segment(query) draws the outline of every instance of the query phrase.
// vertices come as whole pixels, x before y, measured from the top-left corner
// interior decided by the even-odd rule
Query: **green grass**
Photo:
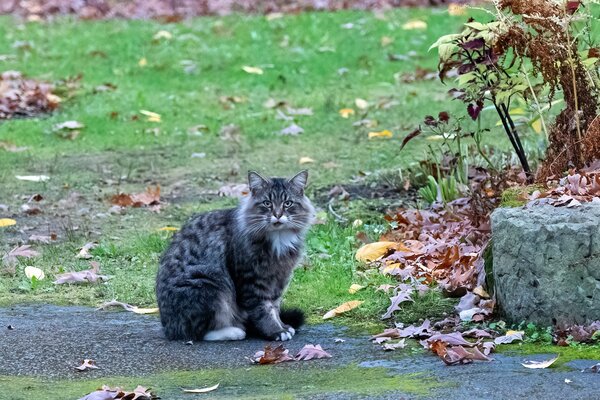
[[[402,138],[428,114],[460,110],[460,103],[448,101],[447,87],[433,81],[398,84],[393,76],[419,67],[436,68],[436,54],[426,51],[438,36],[457,30],[465,17],[452,17],[443,8],[386,11],[384,21],[367,12],[305,13],[268,21],[263,17],[234,15],[222,18],[200,18],[173,24],[144,21],[78,21],[64,18],[48,23],[22,23],[3,16],[0,20],[0,54],[15,55],[0,65],[1,70],[19,70],[31,77],[52,81],[82,74],[81,85],[56,113],[36,118],[12,120],[0,124],[0,139],[30,148],[25,153],[0,152],[0,202],[11,208],[0,216],[15,218],[18,225],[0,230],[0,252],[33,234],[59,233],[57,244],[33,246],[43,253],[39,258],[21,261],[14,275],[0,275],[0,304],[39,302],[95,305],[114,298],[142,306],[154,304],[154,280],[158,258],[170,235],[157,229],[166,226],[179,226],[191,213],[228,206],[236,202],[205,194],[228,182],[243,182],[247,168],[279,175],[296,173],[300,156],[311,156],[309,194],[315,196],[335,184],[347,182],[366,173],[403,169],[423,157],[427,142],[419,138],[402,152],[398,151]],[[318,322],[324,311],[355,298],[366,303],[339,320],[343,323],[359,321],[372,330],[389,303],[388,295],[374,290],[388,278],[361,272],[352,255],[358,246],[353,229],[330,218],[327,224],[315,227],[308,239],[308,260],[297,272],[285,301],[308,311],[310,321]],[[89,268],[89,262],[75,258],[79,247],[92,239],[100,243],[92,253],[110,279],[105,285],[57,286],[50,283],[56,273]],[[127,210],[125,215],[108,214],[110,196],[119,192],[140,192],[150,183],[160,183],[165,204],[160,215],[144,210]],[[275,134],[290,123],[277,118],[276,111],[262,106],[268,98],[288,101],[292,107],[311,107],[315,115],[296,117],[305,132],[297,137],[283,137]],[[443,315],[452,305],[434,292],[398,314],[405,323],[430,315]],[[53,124],[75,119],[86,125],[78,139],[69,141],[52,134]],[[384,204],[350,204],[345,211],[350,223],[355,219],[374,220]],[[398,102],[390,108],[375,107],[344,120],[337,110],[353,106],[357,96],[374,105],[387,100]],[[376,119],[380,124],[371,130],[391,129],[395,136],[389,140],[367,140],[368,129],[352,126],[360,118]],[[42,215],[26,216],[18,209],[33,192],[43,194]],[[43,269],[49,278],[33,287],[21,272],[27,264]],[[242,129],[238,143],[219,138],[220,127],[234,123]],[[19,182],[14,175],[48,174],[52,179],[44,183]],[[427,21],[427,30],[405,31],[400,26],[412,18]],[[219,102],[221,96],[239,96],[245,100],[226,110]],[[76,190],[83,198],[68,209],[58,202]],[[142,109],[160,113],[162,123],[149,122],[138,112]],[[159,30],[171,31],[173,39],[156,42],[151,38]],[[402,54],[415,53],[408,61],[390,62],[387,53]],[[93,88],[106,82],[118,86],[116,91],[95,93]],[[246,74],[241,68],[245,65],[263,67],[264,75]],[[209,128],[199,136],[189,134],[187,129],[202,123]],[[181,62],[190,59],[198,67],[193,74],[186,73]],[[368,287],[352,296],[347,289],[354,282]],[[30,41],[31,51],[13,48],[15,41]],[[379,43],[382,36],[392,37],[395,42],[385,48]],[[191,158],[192,152],[205,152],[206,158]],[[341,25],[352,22],[355,27],[346,30]],[[145,68],[138,65],[141,58],[148,60]],[[157,135],[148,130],[159,128]]]
[[[510,355],[550,354],[559,356],[558,360],[553,365],[553,367],[562,367],[567,363],[574,360],[600,360],[600,345],[574,344],[567,346],[558,346],[550,344],[534,343],[517,343],[519,344],[499,345],[496,351]]]

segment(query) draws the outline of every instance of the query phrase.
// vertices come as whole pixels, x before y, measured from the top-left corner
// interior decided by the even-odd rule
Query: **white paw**
[[[246,336],[246,332],[240,328],[234,327],[228,327],[208,332],[204,337],[203,340],[208,341],[226,341],[243,340]]]
[[[276,340],[280,341],[284,341],[291,340],[294,335],[295,335],[295,331],[294,328],[290,327],[287,330],[282,332],[278,334],[278,336]]]

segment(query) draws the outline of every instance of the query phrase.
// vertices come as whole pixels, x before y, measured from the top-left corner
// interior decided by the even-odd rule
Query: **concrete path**
[[[103,384],[120,385],[130,389],[139,384],[152,387],[162,399],[224,398],[347,399],[362,398],[385,399],[557,399],[600,399],[600,375],[580,371],[596,362],[588,361],[574,361],[559,369],[532,370],[521,367],[524,357],[495,354],[493,362],[479,362],[468,365],[447,367],[437,357],[409,348],[386,353],[363,337],[348,335],[345,329],[328,324],[306,327],[285,345],[293,354],[306,344],[319,344],[334,356],[330,359],[284,363],[271,366],[250,365],[248,358],[268,343],[257,339],[226,343],[198,343],[168,342],[163,338],[158,317],[151,315],[138,315],[126,312],[100,311],[84,307],[63,307],[44,305],[32,305],[0,309],[0,399],[45,399],[76,400]],[[94,359],[101,369],[78,373],[74,368],[85,358]],[[180,389],[211,386],[220,382],[220,388],[209,394],[185,394]],[[548,359],[548,355],[535,355],[532,359]],[[335,343],[334,338],[344,338],[344,343]]]

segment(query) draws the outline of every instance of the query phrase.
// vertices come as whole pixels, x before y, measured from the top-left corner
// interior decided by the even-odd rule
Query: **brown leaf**
[[[390,297],[391,303],[386,312],[380,319],[386,319],[391,318],[394,311],[400,310],[400,304],[404,302],[410,301],[414,301],[411,296],[414,290],[408,291],[401,291],[394,296]]]
[[[96,310],[104,310],[110,307],[121,307],[128,311],[138,314],[152,314],[160,312],[158,308],[139,308],[139,307],[113,300],[113,301],[106,302],[99,306]]]
[[[89,242],[84,245],[76,256],[76,258],[83,259],[91,259],[93,256],[88,252],[92,249],[97,248],[98,244],[94,242]]]
[[[287,361],[294,361],[294,358],[289,355],[289,350],[284,348],[283,344],[281,344],[274,348],[269,345],[265,346],[264,351],[260,351],[256,353],[253,357],[253,362],[260,364],[275,364]]]
[[[402,339],[396,343],[385,343],[382,347],[383,350],[386,351],[393,351],[397,349],[402,349],[406,347],[405,340],[406,339]]]
[[[131,392],[125,391],[119,387],[112,388],[103,384],[102,388],[79,399],[80,400],[111,400],[115,399],[124,400],[151,400],[158,399],[158,397],[152,393],[149,389],[142,386],[138,386]]]
[[[155,206],[160,204],[160,186],[156,185],[155,187],[148,187],[145,192],[143,192],[136,194],[126,194],[122,193],[112,196],[110,200],[112,204],[117,205],[121,207],[126,207],[130,206],[135,208],[147,206]]]
[[[296,354],[295,359],[299,361],[302,360],[308,361],[306,360],[325,358],[331,358],[332,356],[328,353],[324,351],[320,345],[316,345],[307,344]]]
[[[400,147],[400,150],[402,150],[407,143],[414,138],[418,136],[422,133],[422,131],[420,127],[418,127],[407,135],[403,140]]]
[[[53,284],[76,283],[95,283],[99,281],[105,281],[110,278],[107,276],[98,274],[99,270],[99,264],[96,262],[91,262],[92,267],[91,269],[77,272],[70,272],[56,275],[56,279]]]
[[[514,341],[522,341],[524,332],[522,331],[508,331],[507,330],[506,335],[498,337],[494,340],[495,345],[496,344],[508,344],[513,342]]]
[[[4,264],[8,266],[12,266],[16,265],[18,261],[18,257],[31,258],[36,257],[40,255],[40,253],[32,249],[30,245],[23,245],[14,248],[4,255],[2,259]]]
[[[323,317],[323,319],[328,319],[332,318],[349,311],[359,306],[363,303],[363,301],[353,300],[354,301],[349,301],[342,304],[334,309],[331,310],[326,313]]]

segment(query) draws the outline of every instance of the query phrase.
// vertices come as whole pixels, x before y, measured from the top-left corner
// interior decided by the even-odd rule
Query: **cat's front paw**
[[[285,330],[277,334],[275,340],[280,341],[284,341],[291,340],[292,338],[295,334],[295,329],[291,327],[287,327]]]

